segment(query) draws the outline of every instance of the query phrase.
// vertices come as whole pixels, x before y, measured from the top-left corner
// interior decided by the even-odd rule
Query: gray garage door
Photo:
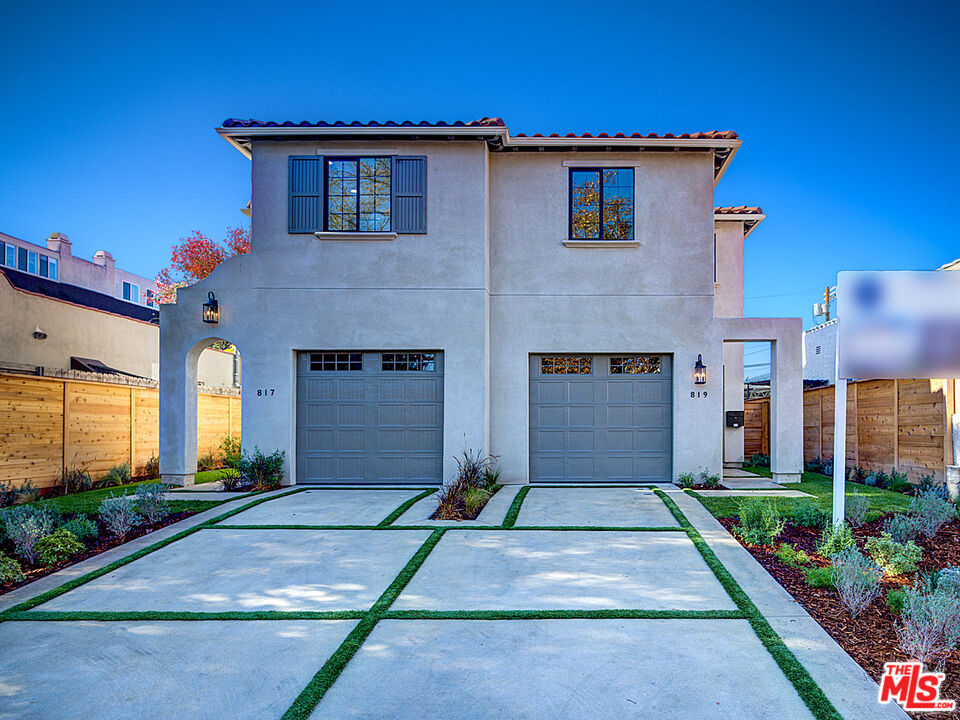
[[[443,359],[441,352],[418,351],[347,352],[314,351],[299,353],[297,392],[297,477],[299,483],[439,483],[442,478]]]
[[[539,355],[530,357],[530,482],[555,482],[564,483],[666,481],[671,480],[672,432],[672,365],[670,356],[624,354],[620,355]]]

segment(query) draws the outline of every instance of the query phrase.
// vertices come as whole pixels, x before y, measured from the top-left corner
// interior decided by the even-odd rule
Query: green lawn
[[[134,482],[120,486],[99,489],[41,500],[37,502],[53,505],[64,514],[82,513],[88,515],[96,515],[101,502],[108,497],[135,493],[138,485],[158,481],[152,480]],[[188,510],[195,510],[202,511],[218,505],[227,499],[222,500],[170,500],[171,512],[180,512]],[[219,471],[210,471],[214,473]]]
[[[225,471],[224,469],[219,469],[207,471],[197,472],[194,477],[195,484],[203,484],[213,482],[219,480],[223,475]]]
[[[847,482],[845,490],[848,494],[856,490],[870,499],[869,521],[888,513],[904,510],[909,506],[910,496],[878,488]],[[785,485],[792,490],[798,490],[815,496],[814,501],[827,513],[832,513],[833,481],[830,477],[814,473],[804,472],[801,477],[801,483]],[[734,497],[701,497],[701,502],[715,517],[726,517],[737,516],[740,501],[744,498]],[[791,513],[794,504],[805,498],[788,498],[764,497],[772,502],[776,502],[781,512],[787,516]],[[771,471],[767,468],[744,466],[744,470],[768,477],[772,477]]]

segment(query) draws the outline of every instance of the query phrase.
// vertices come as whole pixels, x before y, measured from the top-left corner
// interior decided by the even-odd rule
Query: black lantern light
[[[208,302],[203,304],[202,319],[204,323],[213,324],[217,324],[219,321],[219,306],[217,301],[213,292],[208,292]]]
[[[698,358],[694,367],[694,382],[699,385],[706,384],[707,380],[707,369],[702,360],[702,355],[698,354]]]

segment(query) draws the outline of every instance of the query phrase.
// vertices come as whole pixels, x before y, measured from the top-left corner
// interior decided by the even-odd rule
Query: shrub
[[[677,485],[682,488],[692,488],[696,483],[696,478],[692,472],[683,472],[678,475],[677,480]]]
[[[928,538],[933,538],[944,524],[948,522],[955,516],[956,510],[955,506],[944,498],[936,488],[919,492],[912,498],[910,507],[916,518],[921,533]]]
[[[936,488],[940,483],[937,483],[932,475],[926,474],[921,476],[921,477],[914,489],[914,492],[917,493],[924,490],[928,490]]]
[[[245,451],[238,468],[248,484],[252,485],[255,489],[260,490],[270,489],[280,485],[282,477],[284,464],[285,452],[280,449],[266,456],[259,448],[255,447],[252,455],[248,455]]]
[[[475,487],[467,487],[463,495],[464,507],[468,515],[474,515],[478,509],[484,505],[491,496],[489,492],[483,489]]]
[[[904,601],[905,591],[898,589],[890,589],[887,594],[885,601],[887,605],[893,613],[899,615],[902,611]]]
[[[781,543],[774,555],[784,564],[791,567],[797,568],[801,565],[808,565],[812,561],[805,551],[797,549],[786,543]]]
[[[56,495],[64,495],[91,490],[94,485],[93,480],[85,468],[75,468],[62,467],[55,484],[54,490]]]
[[[12,485],[12,484],[7,481],[0,480],[0,508],[8,507],[13,504],[16,497],[16,491]]]
[[[472,448],[462,451],[462,456],[454,456],[458,466],[457,481],[461,480],[471,487],[483,487],[487,468],[494,467],[496,463],[496,457],[483,454],[482,450],[475,452]]]
[[[721,481],[720,475],[716,474],[712,474],[707,470],[702,470],[700,473],[700,483],[709,488],[719,488]]]
[[[805,581],[809,586],[816,588],[833,588],[832,570],[831,566],[823,567],[814,566],[803,569]]]
[[[40,490],[30,480],[26,480],[18,486],[15,490],[14,504],[23,504],[36,502],[40,497]]]
[[[817,552],[824,557],[828,557],[837,553],[855,544],[850,527],[845,522],[837,526],[830,524],[824,527],[819,541],[817,547]]]
[[[824,460],[819,457],[817,457],[813,460],[805,462],[804,469],[807,472],[819,474],[826,474]]]
[[[151,456],[141,469],[143,477],[150,479],[160,478],[159,459],[157,456]]]
[[[750,456],[749,465],[757,467],[770,467],[770,458],[769,454],[760,453],[756,453]]]
[[[863,484],[870,487],[876,487],[876,479],[875,475],[871,473],[867,475],[864,479]]]
[[[780,535],[784,527],[784,522],[781,517],[775,501],[761,498],[750,498],[740,503],[739,512],[740,526],[734,528],[734,532],[743,540],[749,544],[758,545],[769,544]]]
[[[220,449],[223,465],[229,468],[237,468],[242,458],[241,442],[239,438],[227,436],[223,438],[220,444]]]
[[[211,453],[206,453],[206,454],[199,456],[197,460],[197,470],[201,472],[216,469],[217,463],[215,456]]]
[[[464,504],[464,496],[469,486],[463,479],[456,479],[454,482],[443,485],[438,493],[437,498],[438,505],[433,517],[436,519],[449,520],[457,520],[461,519],[460,507]]]
[[[37,558],[37,552],[36,545],[39,540],[52,532],[57,520],[57,513],[47,506],[39,505],[21,505],[3,510],[3,521],[6,537],[13,542],[16,554],[31,564],[36,564]]]
[[[0,554],[0,583],[16,583],[24,580],[25,576],[18,562],[12,558]]]
[[[99,533],[96,523],[85,516],[79,515],[63,523],[61,528],[70,532],[81,542],[86,544],[97,538]]]
[[[855,489],[846,497],[845,504],[845,518],[851,527],[859,527],[865,520],[870,507],[870,499],[866,496]]]
[[[908,656],[919,660],[929,665],[935,662],[939,664],[955,649],[960,639],[960,596],[923,582],[905,590],[901,615],[902,623],[897,629],[901,650]]]
[[[888,484],[888,489],[892,491],[903,493],[908,491],[913,487],[906,474],[893,468],[890,474]]]
[[[113,487],[129,483],[132,478],[130,464],[126,462],[122,464],[112,467],[103,478],[96,483],[98,487]]]
[[[221,471],[220,481],[224,491],[229,491],[233,492],[240,491],[249,487],[249,483],[239,469],[232,468],[228,468]]]
[[[49,566],[59,563],[84,550],[84,545],[68,530],[61,528],[38,540],[35,546],[37,556],[41,564]]]
[[[114,496],[104,499],[99,506],[98,515],[101,521],[111,535],[122,538],[134,528],[142,523],[143,519],[136,511],[136,504],[134,498],[125,494],[121,496]]]
[[[864,608],[875,598],[879,596],[883,571],[874,561],[864,555],[854,546],[850,546],[831,556],[833,568],[832,578],[841,602],[853,617],[857,617]]]
[[[883,570],[885,575],[894,576],[915,571],[922,555],[922,549],[911,541],[904,543],[897,542],[888,533],[884,533],[879,537],[870,537],[866,543],[866,550],[869,555]]]
[[[823,528],[829,521],[829,516],[813,500],[807,499],[803,499],[794,504],[792,517],[794,524],[800,527],[813,528]]]
[[[941,569],[938,574],[938,585],[943,591],[960,596],[960,565]]]
[[[501,471],[497,468],[488,466],[484,472],[484,489],[488,491],[488,492],[494,490],[500,483]]]
[[[875,486],[881,488],[887,488],[889,483],[889,477],[882,471],[878,471],[874,474],[875,482]]]
[[[917,517],[903,513],[897,513],[885,519],[882,526],[883,532],[889,535],[895,542],[904,543],[914,540],[920,533],[920,524]]]
[[[148,523],[157,523],[170,513],[170,506],[165,494],[169,487],[161,483],[151,483],[138,486],[134,497],[138,511],[144,517]]]
[[[848,478],[851,482],[855,482],[863,484],[867,476],[866,470],[862,466],[856,465],[849,470]]]

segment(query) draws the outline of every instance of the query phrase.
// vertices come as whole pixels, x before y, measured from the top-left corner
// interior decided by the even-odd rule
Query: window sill
[[[390,241],[395,240],[399,235],[395,232],[316,232],[313,234],[321,240],[368,241]]]
[[[563,246],[574,248],[632,248],[639,247],[641,241],[637,240],[580,240],[568,239],[563,241]]]

